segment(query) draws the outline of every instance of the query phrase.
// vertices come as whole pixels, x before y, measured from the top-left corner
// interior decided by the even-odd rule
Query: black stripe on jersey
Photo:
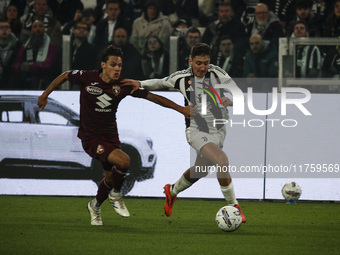
[[[227,75],[227,72],[223,69],[218,66],[210,64],[209,67],[209,69],[213,69],[209,71],[218,71],[224,75]]]
[[[192,74],[191,69],[192,68],[187,68],[189,69],[182,70],[175,72],[169,76],[169,79],[171,79],[179,75]]]
[[[195,121],[197,125],[199,130],[206,133],[209,133],[209,129],[206,121],[201,115],[197,113],[194,118]]]
[[[190,84],[195,84],[194,77],[192,76],[186,76],[185,79],[185,85],[184,83],[185,87],[185,91],[186,90],[192,85]]]
[[[218,76],[215,72],[210,72],[214,74],[215,78],[220,85],[221,83],[220,78]],[[224,94],[222,89],[217,90],[219,91],[219,94],[220,98],[224,97]]]
[[[214,104],[214,103],[211,97],[207,97],[210,102],[211,106],[210,112],[211,110],[211,112],[215,118],[216,119],[222,119],[222,113],[220,108]],[[213,86],[212,82],[211,84],[211,79],[212,75],[216,77],[215,78],[220,84],[220,80],[218,76],[214,71],[209,71],[211,72],[207,72],[206,77],[207,77],[209,81],[209,84],[212,88]],[[224,126],[221,124],[219,124],[215,126],[218,130],[222,128]],[[206,88],[207,89],[211,91],[211,89],[205,86]],[[208,131],[203,131],[208,133],[209,133],[209,129]],[[219,90],[220,92],[222,91],[220,90]],[[204,126],[203,128],[205,128]],[[200,130],[202,131],[204,130]]]
[[[180,77],[182,78],[177,78],[177,80],[175,82],[174,88],[178,90],[180,90],[180,85],[181,81],[186,77]]]
[[[225,77],[222,82],[220,79],[220,78],[215,71],[219,71],[223,74],[226,74],[227,76],[227,72],[224,72],[226,71],[217,66],[211,65],[211,66],[215,67],[210,72],[214,74],[215,77],[219,84],[227,84],[231,82],[232,80],[232,79],[230,76],[226,81],[226,79]],[[224,89],[219,89],[219,94],[221,98],[224,97],[224,92],[225,92],[229,91]]]

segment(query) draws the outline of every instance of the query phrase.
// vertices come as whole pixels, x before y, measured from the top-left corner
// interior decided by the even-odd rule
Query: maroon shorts
[[[101,161],[102,165],[105,170],[109,170],[111,169],[113,165],[112,164],[108,162],[108,157],[111,152],[116,149],[121,149],[120,142],[118,139],[115,141],[109,141],[102,138],[95,138],[97,137],[89,139],[84,139],[82,140],[82,144],[83,148],[87,154],[88,154],[93,158],[99,159]]]

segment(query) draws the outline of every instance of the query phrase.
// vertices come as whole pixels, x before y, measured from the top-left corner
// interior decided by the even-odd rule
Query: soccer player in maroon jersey
[[[89,71],[81,70],[75,70],[67,71],[58,76],[41,95],[38,99],[38,105],[42,111],[47,103],[48,95],[67,80],[80,86],[80,127],[78,132],[78,136],[81,140],[84,149],[91,157],[100,159],[104,170],[104,178],[99,185],[96,198],[88,203],[87,208],[91,216],[91,225],[103,225],[101,217],[101,213],[100,206],[108,197],[116,212],[124,217],[129,217],[129,212],[126,207],[120,191],[130,164],[130,157],[120,149],[120,143],[117,130],[116,117],[116,113],[119,102],[128,95],[140,98],[144,98],[165,107],[171,108],[183,114],[188,118],[196,112],[190,107],[183,107],[161,96],[151,93],[147,90],[143,89],[138,89],[131,94],[132,87],[126,86],[122,87],[121,84],[122,77],[120,75],[122,68],[122,62],[123,54],[121,50],[113,46],[108,46],[103,53],[101,61],[101,70],[93,70]]]

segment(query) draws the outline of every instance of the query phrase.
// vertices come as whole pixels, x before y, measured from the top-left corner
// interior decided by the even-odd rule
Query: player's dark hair
[[[112,56],[123,57],[123,53],[120,48],[117,47],[113,45],[110,45],[104,49],[103,52],[101,60],[103,62],[107,62],[107,61],[111,55]]]
[[[192,47],[191,52],[191,57],[192,59],[196,57],[197,56],[209,56],[209,58],[211,54],[211,50],[210,48],[207,44],[203,43],[198,43],[198,44]]]

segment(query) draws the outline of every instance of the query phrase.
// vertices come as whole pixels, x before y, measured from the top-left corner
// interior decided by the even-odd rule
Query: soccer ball
[[[293,202],[297,201],[300,197],[302,193],[302,190],[300,186],[295,182],[288,182],[283,186],[282,190],[282,194],[285,200],[289,202]]]
[[[237,230],[240,226],[242,222],[242,217],[240,211],[236,208],[232,206],[225,206],[221,208],[220,208],[216,215],[215,220],[217,224],[218,227],[222,230],[227,232],[231,232]]]

